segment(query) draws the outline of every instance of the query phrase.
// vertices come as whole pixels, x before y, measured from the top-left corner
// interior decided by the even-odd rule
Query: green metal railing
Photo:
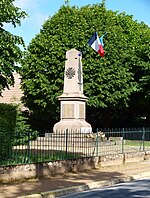
[[[73,131],[68,129],[64,131],[59,131],[55,133],[46,133],[44,137],[38,137],[32,141],[30,132],[28,133],[28,137],[24,138],[18,140],[17,137],[10,141],[11,146],[5,145],[5,148],[3,148],[4,145],[0,139],[0,166],[12,165],[19,164],[26,164],[39,162],[43,162],[68,159],[83,158],[94,156],[100,156],[118,154],[122,154],[132,152],[137,152],[150,151],[150,128],[130,128],[126,129],[125,128],[121,129],[101,129],[94,133],[82,133],[78,131]]]

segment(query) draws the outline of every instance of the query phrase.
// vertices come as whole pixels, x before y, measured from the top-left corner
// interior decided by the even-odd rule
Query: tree
[[[24,45],[23,39],[20,37],[12,34],[4,29],[4,23],[12,24],[15,28],[17,24],[18,25],[21,25],[21,19],[26,17],[26,13],[22,11],[21,12],[19,8],[14,6],[13,2],[15,1],[13,0],[1,0],[0,3],[0,95],[2,91],[6,86],[8,88],[9,86],[14,84],[13,72],[18,70],[18,66],[15,64],[20,63],[20,62],[22,55],[21,48],[20,50],[19,45]]]
[[[66,51],[72,48],[75,48],[81,50],[86,47],[86,43],[93,33],[93,32],[97,31],[100,37],[105,32],[109,32],[104,39],[105,47],[105,58],[103,59],[91,48],[87,46],[87,50],[83,57],[84,89],[84,93],[89,97],[88,106],[97,109],[101,108],[109,110],[122,107],[127,106],[131,95],[135,92],[140,91],[141,87],[139,83],[143,76],[142,71],[149,67],[149,63],[144,57],[148,56],[149,50],[145,51],[146,48],[149,48],[145,42],[148,38],[149,28],[145,24],[134,21],[132,16],[121,13],[114,12],[105,8],[105,0],[101,4],[89,5],[79,8],[78,7],[62,6],[56,14],[45,22],[42,27],[40,32],[31,42],[26,53],[23,64],[22,81],[22,85],[25,95],[24,100],[27,106],[34,112],[40,110],[40,112],[49,112],[52,118],[57,118],[56,110],[58,106],[57,96],[61,95],[63,86],[64,64]]]
[[[38,135],[38,132],[37,131],[33,131],[31,128],[30,124],[28,122],[28,116],[26,112],[21,111],[21,110],[18,105],[17,111],[16,122],[16,123],[14,139],[14,145],[18,145],[22,144],[20,145],[26,144],[30,141],[36,139]]]

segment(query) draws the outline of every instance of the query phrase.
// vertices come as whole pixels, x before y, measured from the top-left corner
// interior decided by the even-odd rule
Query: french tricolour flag
[[[104,34],[103,36],[99,38],[97,32],[95,32],[89,40],[88,43],[95,51],[101,55],[101,57],[104,57],[104,51],[103,47],[104,43],[103,45],[103,40]]]

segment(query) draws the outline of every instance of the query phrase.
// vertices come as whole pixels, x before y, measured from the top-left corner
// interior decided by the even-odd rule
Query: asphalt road
[[[61,196],[61,198],[150,198],[150,177],[148,177],[142,179],[130,182],[119,184],[112,187],[109,187],[101,189],[97,189],[84,192],[72,195]]]

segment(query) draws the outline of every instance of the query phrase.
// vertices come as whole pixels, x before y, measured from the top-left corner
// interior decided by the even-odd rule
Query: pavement
[[[146,176],[150,176],[150,161],[142,161],[144,162],[133,163],[129,163],[125,164],[106,167],[97,167],[96,169],[88,170],[81,172],[68,173],[61,175],[54,176],[50,176],[45,178],[37,178],[25,180],[21,180],[9,183],[0,183],[0,198],[51,198],[58,197],[62,195],[67,195],[78,192],[82,192],[86,190],[100,188],[107,186],[111,186],[119,183],[126,182],[134,180],[139,179]]]

